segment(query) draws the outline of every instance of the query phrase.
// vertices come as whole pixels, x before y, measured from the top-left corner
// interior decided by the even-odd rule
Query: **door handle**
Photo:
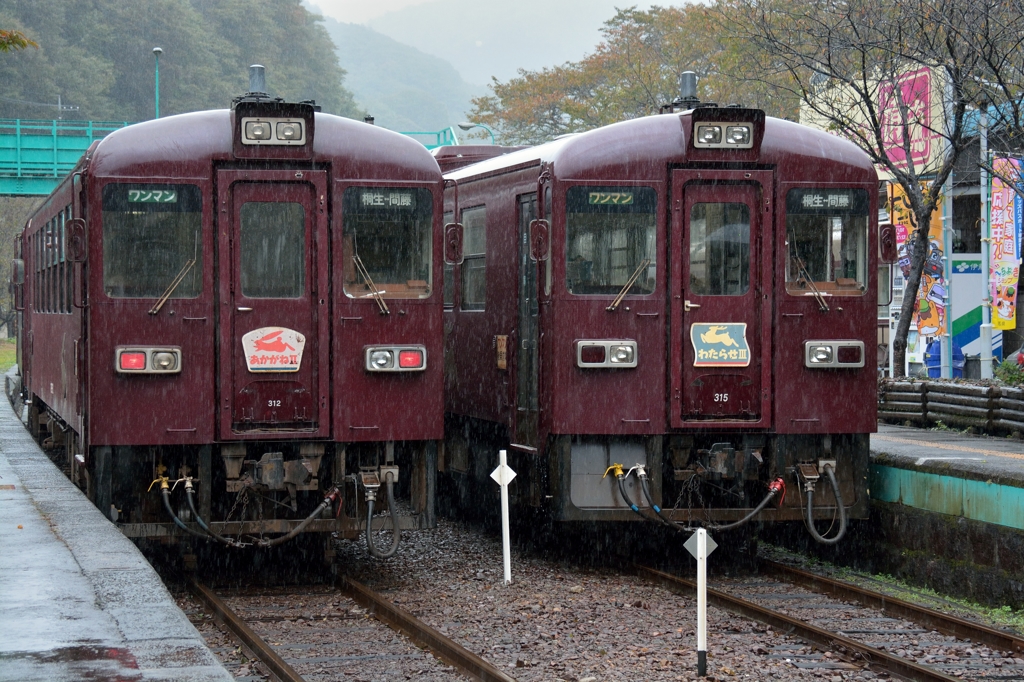
[[[688,312],[694,309],[700,308],[700,304],[693,304],[689,301],[687,299],[684,303],[684,311]]]
[[[249,312],[253,310],[253,308],[249,307],[237,307],[238,312]]]

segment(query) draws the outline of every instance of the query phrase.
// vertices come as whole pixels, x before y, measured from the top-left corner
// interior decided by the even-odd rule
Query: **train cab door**
[[[220,437],[272,437],[276,434],[310,437],[330,435],[328,388],[327,244],[326,173],[321,171],[222,171],[218,172],[219,305]]]
[[[536,217],[536,193],[518,196],[519,250],[517,320],[517,331],[513,338],[515,345],[515,389],[514,443],[535,451],[539,448],[539,314],[538,263],[531,258],[530,239],[530,224]]]
[[[672,364],[671,371],[672,391],[671,426],[706,428],[710,422],[751,426],[765,425],[770,415],[768,400],[771,351],[771,220],[772,174],[768,171],[679,171],[673,171],[673,218],[671,243],[680,245],[672,258],[671,278]]]

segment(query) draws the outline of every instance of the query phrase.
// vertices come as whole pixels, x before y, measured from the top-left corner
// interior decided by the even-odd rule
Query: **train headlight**
[[[242,130],[241,141],[243,145],[283,145],[287,146],[302,145],[306,144],[306,124],[303,119],[295,118],[251,117],[243,117],[241,122]]]
[[[750,126],[728,126],[726,129],[726,140],[731,144],[739,146],[745,146],[749,145],[751,137],[751,130]]]
[[[367,372],[398,372],[421,371],[426,369],[426,351],[424,346],[376,346],[364,348],[364,367]]]
[[[635,350],[631,345],[619,345],[610,347],[610,363],[615,364],[634,364]]]
[[[152,363],[155,369],[162,371],[172,371],[176,369],[177,361],[175,354],[170,352],[161,351],[159,352],[154,352],[152,356]]]
[[[247,121],[245,124],[245,139],[255,141],[270,140],[272,137],[272,127],[269,122],[253,121]]]
[[[697,123],[693,139],[693,143],[696,148],[732,149],[749,149],[753,147],[753,141],[754,127],[753,123],[737,122],[703,122]]]
[[[722,142],[722,130],[721,126],[715,125],[703,125],[698,127],[697,140],[704,145],[716,145]]]
[[[294,122],[277,123],[276,137],[280,140],[299,140],[302,136],[302,124]]]
[[[390,351],[378,350],[371,353],[370,358],[370,364],[374,370],[383,370],[392,368],[394,364],[393,354]]]
[[[816,341],[805,341],[805,366],[809,368],[822,369],[860,368],[864,366],[864,345],[863,341],[841,340]]]
[[[833,349],[829,346],[816,346],[809,349],[809,362],[812,364],[832,364],[833,360]]]
[[[166,374],[181,373],[181,348],[170,347],[118,346],[115,350],[115,370],[121,374]]]
[[[637,343],[632,340],[576,340],[575,345],[576,362],[578,367],[587,369],[594,368],[609,368],[618,369],[635,368],[637,364]]]

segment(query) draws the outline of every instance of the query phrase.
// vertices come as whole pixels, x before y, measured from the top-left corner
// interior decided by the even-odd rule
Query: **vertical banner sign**
[[[897,166],[921,168],[930,161],[937,135],[932,129],[933,91],[933,76],[929,67],[902,74],[896,81],[886,81],[879,84],[879,122],[886,152],[890,160]],[[910,134],[909,159],[905,143],[906,133]]]
[[[995,173],[992,180],[990,208],[991,241],[989,282],[992,307],[991,319],[994,329],[1014,329],[1016,325],[1016,299],[1021,260],[1020,252],[1022,225],[1022,200],[1013,187],[1005,182],[1003,178],[1008,178],[1020,185],[1021,163],[1019,159],[997,158],[993,162]]]
[[[945,334],[947,323],[947,314],[945,303],[947,284],[944,278],[942,224],[941,211],[935,210],[932,214],[929,236],[929,245],[922,273],[913,320],[921,337]],[[897,183],[889,183],[889,191],[892,223],[896,226],[898,249],[898,263],[905,281],[909,277],[910,267],[917,231],[916,220],[902,187]]]

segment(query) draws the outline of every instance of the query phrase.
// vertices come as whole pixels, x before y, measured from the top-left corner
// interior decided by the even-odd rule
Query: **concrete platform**
[[[137,548],[112,525],[40,450],[4,398],[0,403],[0,681],[33,681],[122,680],[229,681],[233,679],[213,655]]]
[[[877,502],[897,503],[914,508],[1024,530],[1024,443],[1015,439],[975,436],[960,433],[880,424],[878,433],[871,436],[871,499]]]

